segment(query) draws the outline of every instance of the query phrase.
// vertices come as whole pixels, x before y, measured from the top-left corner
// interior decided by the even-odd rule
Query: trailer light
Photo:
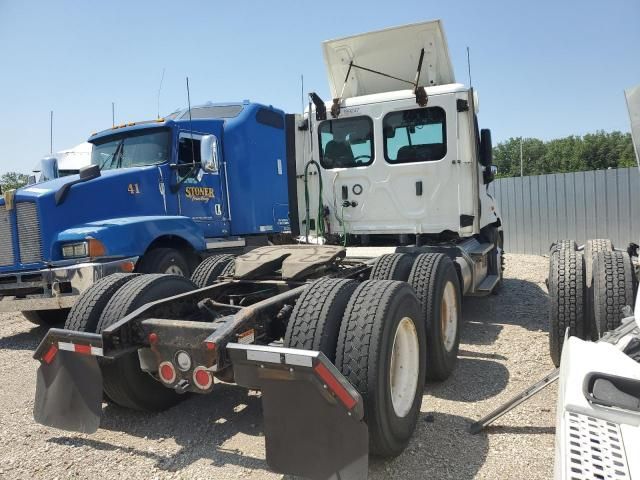
[[[176,378],[176,372],[174,367],[171,362],[166,361],[159,364],[159,374],[160,378],[163,382],[167,384],[171,384],[175,382]]]
[[[212,342],[206,341],[204,342],[207,349],[208,350],[213,351],[216,349],[216,345],[215,342]]]
[[[43,361],[47,364],[51,364],[51,363],[55,357],[58,351],[58,348],[56,344],[52,344],[48,350],[42,358]]]
[[[159,338],[157,334],[153,332],[148,335],[148,340],[151,345],[154,345],[158,343]]]
[[[203,366],[199,366],[194,369],[193,376],[193,380],[196,386],[202,390],[206,390],[210,388],[213,382],[213,378],[210,372]]]
[[[351,396],[347,390],[335,377],[326,366],[319,362],[314,369],[315,373],[320,377],[325,384],[345,406],[349,411],[356,405],[357,401]]]
[[[189,355],[186,351],[178,351],[175,356],[175,360],[178,368],[184,372],[188,371],[192,365],[191,357]]]

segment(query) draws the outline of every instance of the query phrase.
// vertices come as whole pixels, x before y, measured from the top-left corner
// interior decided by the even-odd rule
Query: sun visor
[[[631,129],[631,133],[638,165],[640,166],[640,85],[629,88],[625,90],[625,95],[630,118]]]
[[[350,62],[355,65],[413,82],[417,71],[421,50],[425,50],[419,82],[419,86],[430,86],[455,83],[454,74],[441,21],[437,20],[381,30],[323,42],[323,51],[332,97],[337,98],[341,93]],[[410,84],[361,69],[352,67],[344,92],[344,97],[349,97],[408,89],[413,88]]]

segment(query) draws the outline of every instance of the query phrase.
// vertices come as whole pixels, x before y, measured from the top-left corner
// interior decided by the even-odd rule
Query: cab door
[[[459,232],[461,228],[461,214],[465,213],[465,197],[472,194],[467,185],[461,185],[462,169],[467,167],[461,164],[457,146],[457,122],[454,96],[430,96],[428,107],[419,107],[414,101],[400,102],[387,109],[366,105],[350,108],[349,113],[356,113],[353,117],[342,116],[334,120],[327,120],[319,125],[320,159],[328,187],[325,191],[339,224],[344,223],[347,231],[354,233],[437,233],[447,230]]]
[[[182,185],[176,193],[179,214],[191,218],[203,229],[205,238],[229,236],[229,222],[225,215],[226,209],[226,201],[224,193],[224,181],[218,164],[214,171],[205,171],[200,167],[201,155],[201,139],[206,134],[186,131],[180,131],[178,135],[176,182],[180,182],[184,178]]]

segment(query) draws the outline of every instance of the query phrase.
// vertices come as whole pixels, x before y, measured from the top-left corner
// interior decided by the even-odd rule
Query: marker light
[[[159,374],[160,378],[164,383],[168,384],[172,384],[176,379],[176,372],[174,367],[171,362],[166,361],[159,364]]]
[[[213,382],[213,377],[211,373],[205,367],[199,366],[194,371],[193,376],[193,380],[196,386],[202,390],[206,390],[210,388]]]

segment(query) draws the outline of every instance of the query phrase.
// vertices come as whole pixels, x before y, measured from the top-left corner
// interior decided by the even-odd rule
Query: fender
[[[52,247],[51,258],[61,260],[61,244],[76,241],[82,241],[88,238],[93,238],[102,242],[106,249],[106,256],[113,257],[141,256],[156,239],[165,236],[176,236],[186,241],[197,251],[204,251],[206,247],[203,230],[190,218],[182,216],[138,216],[109,219],[86,223],[60,232]]]

